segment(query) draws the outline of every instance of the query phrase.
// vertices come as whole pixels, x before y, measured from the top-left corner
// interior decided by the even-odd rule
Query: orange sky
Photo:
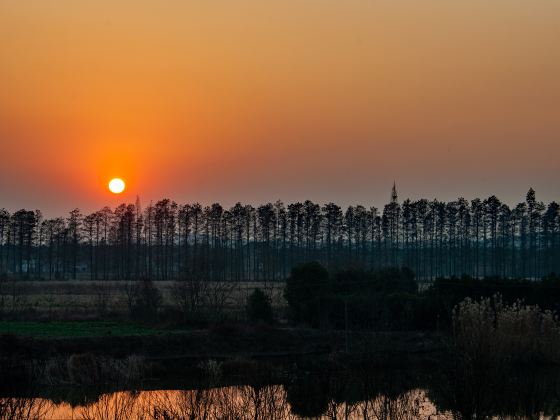
[[[143,202],[168,196],[180,202],[250,202],[310,200],[383,205],[395,178],[402,196],[453,199],[460,195],[471,198],[495,193],[508,202],[519,201],[531,185],[543,200],[560,200],[560,2],[556,0],[347,0],[217,1],[192,2],[176,0],[0,1],[0,208],[42,208],[50,215],[61,215],[77,205],[87,211],[140,195]],[[128,192],[116,199],[106,191],[106,184],[113,175],[128,181]]]

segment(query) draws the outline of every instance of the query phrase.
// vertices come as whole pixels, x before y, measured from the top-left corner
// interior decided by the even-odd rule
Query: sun
[[[119,194],[123,192],[125,188],[125,183],[122,179],[118,178],[114,178],[109,182],[108,187],[111,192],[115,194]]]

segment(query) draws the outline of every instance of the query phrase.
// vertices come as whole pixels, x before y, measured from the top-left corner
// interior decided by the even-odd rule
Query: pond
[[[311,365],[307,368],[295,367],[291,369],[259,363],[244,363],[235,371],[226,369],[224,364],[212,361],[205,364],[194,372],[176,370],[176,374],[171,376],[172,368],[152,373],[137,382],[104,382],[100,385],[56,382],[48,383],[28,382],[14,386],[5,376],[0,383],[0,419],[127,419],[150,420],[193,419],[250,419],[254,420],[315,418],[322,419],[423,419],[516,418],[556,418],[560,413],[560,373],[557,368],[536,366],[470,365],[468,369],[454,364],[437,363],[432,366],[400,368],[375,366],[369,363],[358,366],[331,360]]]
[[[259,388],[248,386],[235,386],[190,390],[120,391],[99,395],[96,401],[73,405],[63,401],[57,402],[43,398],[0,398],[0,417],[4,419],[114,419],[162,419],[298,419],[312,416],[327,419],[442,419],[453,418],[451,413],[440,412],[429,398],[425,390],[415,389],[397,396],[379,395],[369,400],[352,402],[330,400],[319,406],[313,403],[306,407],[304,401],[291,401],[290,389],[282,385],[269,385]]]

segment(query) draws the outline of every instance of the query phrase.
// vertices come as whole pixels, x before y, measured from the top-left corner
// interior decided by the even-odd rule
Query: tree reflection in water
[[[142,406],[139,402],[139,396],[142,392],[125,391],[127,392],[117,392],[109,394],[102,394],[99,398],[97,402],[78,408],[75,418],[86,420],[124,420],[138,417],[142,413],[138,411]]]
[[[84,390],[84,398],[66,397],[64,401],[74,401],[73,405],[42,398],[0,398],[0,419],[46,419],[177,420],[181,419],[284,420],[305,418],[328,419],[367,419],[378,420],[498,418],[554,418],[560,411],[560,376],[555,369],[518,369],[505,372],[498,378],[492,379],[491,370],[482,375],[480,371],[450,370],[446,376],[436,372],[385,370],[368,369],[348,370],[331,365],[319,372],[300,372],[286,379],[283,385],[277,384],[267,375],[250,372],[245,385],[223,386],[223,382],[212,380],[194,389],[187,390],[123,391],[92,395]]]
[[[123,420],[127,419],[148,420],[165,420],[194,419],[213,420],[217,419],[286,420],[303,418],[298,414],[293,412],[285,388],[281,385],[269,385],[260,387],[241,386],[191,390],[169,390],[130,392],[126,391],[102,394],[96,402],[84,406],[72,407],[65,403],[57,404],[45,399],[35,398],[0,398],[0,419],[42,419]],[[437,411],[427,398],[425,392],[418,390],[412,390],[395,398],[380,395],[374,399],[355,403],[328,401],[324,412],[314,417],[324,419],[427,419],[431,416],[438,415]]]
[[[49,418],[53,409],[53,404],[47,400],[36,398],[18,398],[9,397],[5,398],[0,398],[0,419],[7,420],[32,419],[38,419]]]

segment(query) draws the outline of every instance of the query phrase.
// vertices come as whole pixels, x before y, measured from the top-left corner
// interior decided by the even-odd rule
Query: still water
[[[39,398],[0,398],[0,419],[110,419],[114,420],[127,419],[151,419],[158,420],[181,419],[283,419],[317,418],[324,419],[428,419],[433,420],[454,418],[449,412],[440,412],[431,401],[425,390],[413,389],[397,396],[379,395],[369,400],[353,402],[330,400],[320,402],[306,401],[291,402],[290,390],[282,385],[269,385],[258,388],[247,386],[234,386],[194,390],[159,390],[134,392],[124,391],[102,394],[96,400],[83,404],[71,405],[67,402],[55,402],[49,399]]]
[[[134,386],[129,383],[107,383],[101,388],[64,384],[41,385],[30,383],[19,387],[0,375],[0,419],[91,419],[110,420],[130,419],[147,420],[202,419],[261,420],[314,418],[319,419],[374,419],[378,420],[423,419],[427,420],[450,419],[545,419],[560,418],[560,370],[552,367],[484,365],[476,368],[458,369],[453,364],[425,369],[381,369],[365,366],[359,369],[349,369],[344,365],[322,364],[320,369],[310,371],[298,369],[278,378],[265,368],[250,371],[247,367],[237,375],[222,376],[219,368],[202,370],[199,376],[180,375],[176,378],[143,381]]]

